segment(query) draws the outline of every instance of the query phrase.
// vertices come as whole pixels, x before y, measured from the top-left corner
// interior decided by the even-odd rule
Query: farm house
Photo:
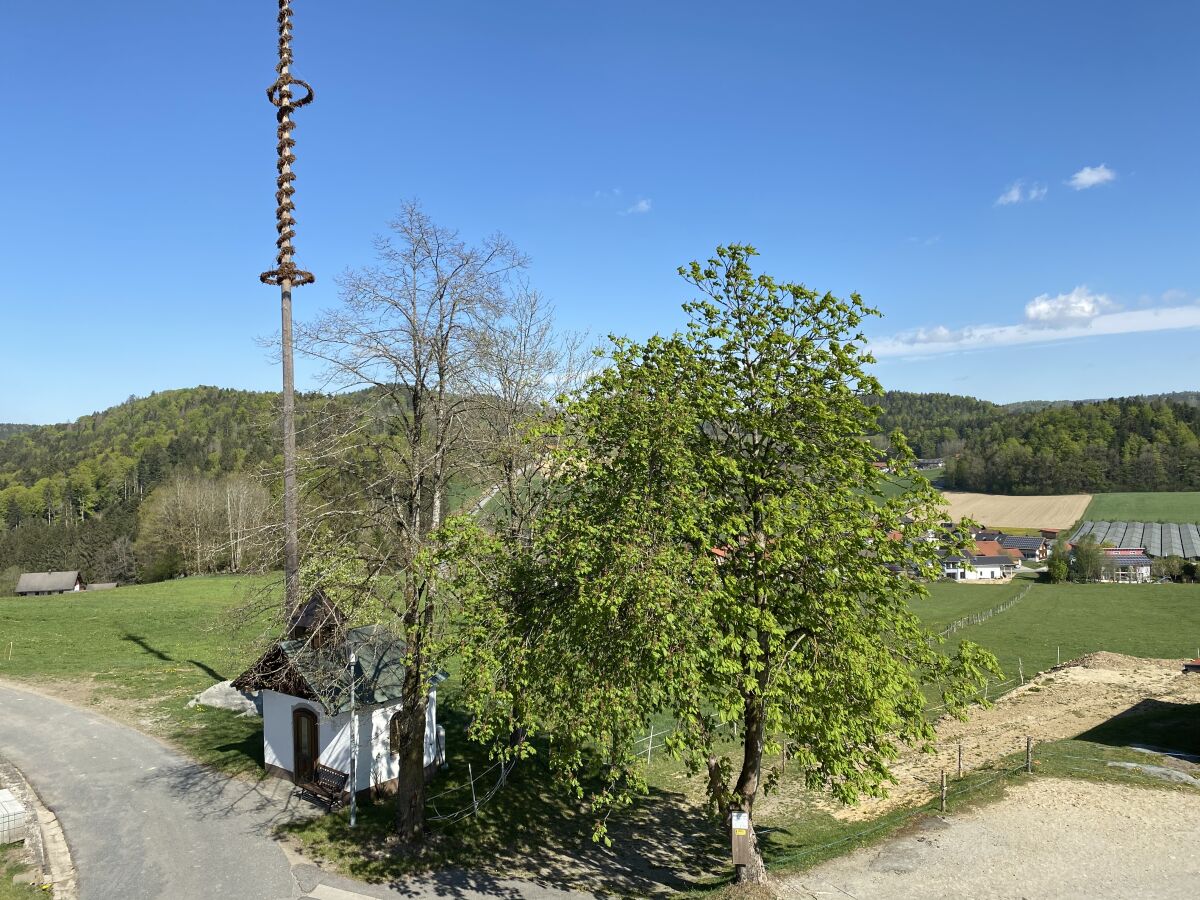
[[[276,643],[252,667],[232,682],[236,690],[261,692],[265,767],[269,774],[303,784],[313,781],[318,765],[348,775],[352,769],[352,747],[357,736],[357,753],[353,767],[356,791],[362,796],[381,796],[395,791],[399,772],[398,717],[401,708],[404,642],[383,627],[373,626],[344,630],[331,623],[335,617],[324,616],[324,624],[312,630],[299,625],[292,628],[293,638]],[[428,777],[445,759],[444,733],[436,723],[436,689],[446,676],[438,675],[429,682],[423,756]],[[318,594],[306,606],[297,622],[312,621],[315,606],[328,603]],[[355,656],[352,697],[349,658]]]
[[[21,596],[28,596],[51,595],[85,591],[87,587],[79,571],[64,571],[60,572],[28,573],[20,575],[14,594]]]
[[[1006,556],[976,556],[970,557],[950,556],[943,559],[943,577],[958,581],[998,580],[1007,577],[1013,570],[1011,557]]]

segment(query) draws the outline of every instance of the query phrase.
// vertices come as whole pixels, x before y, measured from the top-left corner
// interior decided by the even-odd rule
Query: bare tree
[[[544,501],[550,450],[548,433],[540,427],[557,412],[557,399],[580,385],[592,354],[585,351],[584,335],[556,331],[552,307],[536,292],[524,287],[514,292],[503,317],[477,336],[478,364],[473,392],[478,403],[475,458],[483,472],[484,490],[473,512],[501,524],[509,540],[528,541],[532,524]],[[490,506],[500,515],[488,515]]]
[[[479,405],[473,389],[482,380],[479,338],[504,321],[511,306],[516,274],[527,265],[525,257],[505,238],[496,235],[472,247],[453,231],[436,225],[415,202],[409,202],[390,225],[391,234],[376,241],[378,265],[346,273],[340,280],[342,306],[297,331],[297,348],[326,364],[328,382],[340,388],[370,388],[376,397],[372,414],[334,445],[318,452],[323,475],[311,481],[326,500],[315,521],[337,523],[336,531],[360,552],[371,580],[360,598],[377,616],[398,627],[404,640],[402,739],[397,802],[397,830],[401,840],[412,844],[423,840],[425,790],[423,753],[428,680],[436,668],[438,633],[445,620],[445,604],[437,589],[437,571],[425,563],[431,537],[445,519],[447,490],[454,481],[468,477],[475,467],[472,411]]]

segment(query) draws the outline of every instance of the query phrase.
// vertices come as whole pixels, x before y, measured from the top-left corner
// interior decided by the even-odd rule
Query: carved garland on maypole
[[[277,79],[266,91],[269,101],[278,108],[277,179],[277,267],[260,275],[262,283],[282,286],[286,281],[292,286],[311,284],[316,280],[312,273],[299,269],[292,259],[294,252],[292,241],[295,236],[294,204],[293,200],[295,175],[291,168],[297,159],[293,151],[296,142],[291,135],[294,125],[291,116],[293,111],[312,102],[313,92],[310,85],[290,75],[290,67],[293,62],[291,48],[292,30],[290,0],[279,0],[278,24],[279,28]],[[293,98],[293,85],[303,88],[305,93],[301,98]]]
[[[277,109],[277,172],[276,211],[277,245],[276,268],[260,275],[261,282],[280,287],[281,313],[282,406],[284,539],[283,558],[285,580],[284,609],[290,629],[300,609],[299,516],[295,414],[292,308],[292,288],[315,282],[312,273],[299,269],[294,262],[295,206],[293,202],[295,175],[291,168],[295,162],[292,111],[312,102],[313,90],[307,83],[292,76],[290,70],[293,61],[291,49],[292,30],[290,0],[279,0],[277,79],[267,90],[267,98]],[[293,94],[293,85],[301,88],[304,94],[297,99]]]

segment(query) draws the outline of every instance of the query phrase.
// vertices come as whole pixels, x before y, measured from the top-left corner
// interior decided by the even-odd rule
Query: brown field
[[[1068,528],[1082,517],[1092,498],[1090,494],[1027,496],[1009,496],[959,492],[944,492],[953,520],[969,518],[988,527],[1041,528]]]

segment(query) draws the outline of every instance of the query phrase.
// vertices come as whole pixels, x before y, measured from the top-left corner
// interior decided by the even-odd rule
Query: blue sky
[[[674,268],[724,242],[753,242],[767,271],[821,290],[858,291],[886,316],[869,327],[885,387],[975,394],[988,399],[1077,398],[1200,388],[1193,359],[1200,334],[1200,191],[1194,60],[1200,6],[1190,3],[926,3],[488,2],[296,1],[296,74],[315,85],[316,102],[298,113],[298,260],[320,280],[297,292],[298,316],[336,303],[336,273],[371,261],[371,242],[405,198],[418,197],[435,220],[475,237],[500,229],[532,256],[531,282],[554,301],[564,327],[639,337],[680,326],[687,293]],[[154,390],[200,384],[274,390],[278,370],[255,340],[275,330],[279,296],[256,279],[273,258],[274,118],[263,91],[273,77],[275,5],[267,0],[208,0],[202,4],[117,0],[110,3],[8,4],[0,17],[0,80],[7,88],[1,152],[0,305],[5,336],[0,373],[0,421],[48,422],[69,419]]]

